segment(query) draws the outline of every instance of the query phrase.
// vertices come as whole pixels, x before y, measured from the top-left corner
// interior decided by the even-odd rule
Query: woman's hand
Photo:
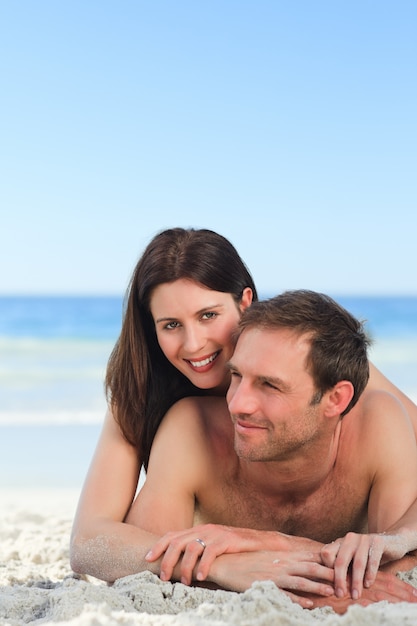
[[[190,584],[193,578],[199,581],[204,581],[207,577],[211,566],[219,555],[229,553],[248,552],[258,550],[285,550],[289,548],[289,543],[287,537],[276,532],[268,531],[262,531],[211,524],[203,524],[186,530],[167,533],[159,540],[155,544],[146,556],[148,562],[154,561],[163,555],[160,572],[161,580],[167,580],[171,579],[175,566],[180,562],[180,580],[185,584]]]
[[[321,550],[321,556],[324,564],[335,569],[334,582],[336,596],[341,598],[348,593],[347,586],[348,570],[351,565],[351,597],[355,600],[360,599],[364,587],[369,588],[375,582],[379,567],[383,563],[400,559],[415,546],[409,545],[411,537],[404,534],[387,535],[383,533],[359,534],[350,532],[344,537],[325,545]]]

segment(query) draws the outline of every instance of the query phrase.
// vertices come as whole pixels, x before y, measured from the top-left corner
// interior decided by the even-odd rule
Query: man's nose
[[[241,379],[238,385],[232,383],[227,394],[227,400],[229,412],[233,414],[251,414],[257,411],[257,405],[256,398],[251,387],[248,383]]]

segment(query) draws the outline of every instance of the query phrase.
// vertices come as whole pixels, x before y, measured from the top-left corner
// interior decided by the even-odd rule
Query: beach
[[[330,607],[304,611],[270,582],[257,582],[246,593],[210,590],[163,582],[148,572],[121,579],[110,586],[91,577],[78,577],[71,570],[69,562],[69,543],[71,527],[79,494],[100,430],[105,410],[103,383],[106,360],[119,331],[121,299],[32,299],[0,299],[0,486],[0,624],[11,626],[30,624],[105,626],[112,624],[166,626],[215,626],[234,625],[269,626],[330,625],[417,624],[417,604],[390,604],[383,602],[365,607],[354,605],[343,615],[336,615]],[[352,300],[348,304],[350,309],[369,319],[376,341],[372,358],[376,365],[416,401],[417,395],[417,299]],[[417,569],[406,575],[406,579],[417,588]]]
[[[110,585],[91,577],[79,577],[72,572],[69,563],[69,539],[72,520],[78,496],[78,489],[14,489],[2,488],[0,492],[0,625],[5,626],[22,626],[29,623],[67,626],[109,626],[113,624],[156,626],[250,626],[352,625],[359,626],[381,624],[394,626],[417,623],[417,604],[380,602],[365,607],[354,605],[343,615],[337,615],[331,608],[302,609],[293,602],[271,582],[259,582],[243,593],[188,587],[178,583],[161,582],[156,576],[147,572],[122,578]],[[417,568],[404,577],[417,588]]]

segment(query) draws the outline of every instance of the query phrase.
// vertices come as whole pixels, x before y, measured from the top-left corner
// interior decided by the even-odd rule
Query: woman
[[[241,258],[227,239],[209,230],[186,230],[178,228],[161,232],[149,244],[134,271],[130,284],[121,334],[110,357],[106,378],[106,387],[113,413],[127,441],[137,449],[141,463],[146,469],[153,439],[160,422],[170,406],[182,397],[204,393],[218,393],[225,395],[228,384],[228,377],[225,366],[233,351],[232,335],[241,313],[257,296],[253,280]],[[151,302],[157,289],[181,279],[190,281],[207,289],[229,295],[232,323],[223,339],[225,343],[219,349],[220,353],[210,370],[215,369],[215,375],[198,380],[190,367],[184,372],[167,357],[160,340],[163,335],[161,324],[155,324],[155,318],[151,310]],[[192,299],[192,294],[185,291],[184,305]],[[205,311],[203,315],[215,317],[217,312]],[[203,354],[196,349],[194,356]]]
[[[82,492],[73,528],[71,547],[71,565],[77,571],[110,581],[138,570],[136,565],[129,561],[128,555],[143,537],[140,530],[124,522],[136,492],[141,466],[146,469],[153,439],[164,414],[178,399],[191,395],[214,394],[225,396],[229,380],[226,364],[232,354],[234,346],[233,334],[243,311],[258,296],[253,280],[240,256],[228,240],[213,231],[176,228],[163,231],[154,237],[137,263],[127,291],[121,334],[109,359],[106,376],[106,388],[109,405],[103,428]],[[154,540],[148,540],[149,548]]]
[[[255,285],[245,265],[232,245],[223,237],[211,231],[175,228],[161,232],[150,242],[134,271],[127,294],[122,330],[108,363],[106,384],[109,406],[102,432],[81,496],[73,529],[71,552],[72,569],[109,581],[147,568],[159,573],[157,564],[146,563],[145,554],[156,538],[136,527],[124,522],[136,493],[140,469],[147,466],[153,438],[166,411],[178,400],[186,396],[211,394],[225,395],[230,377],[225,366],[233,351],[234,345],[233,335],[242,312],[257,296]],[[373,368],[369,387],[387,389],[402,399],[417,424],[417,407],[378,372]]]

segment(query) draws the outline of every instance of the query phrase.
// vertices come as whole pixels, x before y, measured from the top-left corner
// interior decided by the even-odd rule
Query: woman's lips
[[[220,351],[216,351],[210,355],[202,357],[198,359],[185,359],[195,371],[201,372],[205,372],[210,369],[220,353]]]

